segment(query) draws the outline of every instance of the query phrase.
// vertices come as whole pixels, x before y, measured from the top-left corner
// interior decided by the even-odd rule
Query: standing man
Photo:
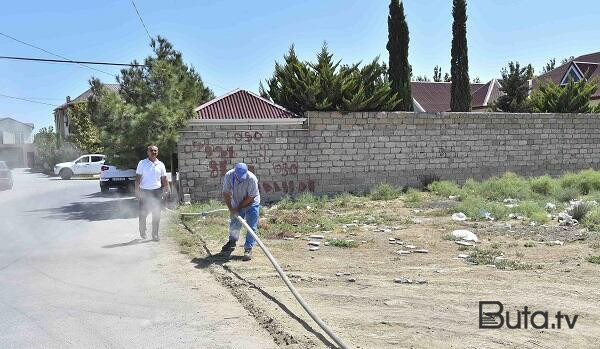
[[[159,241],[158,233],[160,220],[161,211],[162,195],[170,196],[170,191],[166,175],[166,169],[163,163],[157,158],[158,154],[158,146],[152,145],[147,148],[147,158],[139,162],[136,170],[135,193],[139,201],[139,231],[142,239],[146,239],[146,218],[149,211],[152,213],[152,237],[154,241]]]
[[[244,163],[237,163],[233,169],[228,171],[224,177],[223,190],[224,201],[230,212],[229,240],[222,248],[222,254],[230,254],[234,249],[238,240],[242,226],[235,216],[239,216],[244,218],[250,227],[257,233],[257,228],[259,216],[260,197],[258,185],[258,180],[252,172],[248,171],[248,166]],[[251,234],[247,232],[244,247],[244,254],[243,261],[249,261],[252,257],[252,251],[255,241]]]

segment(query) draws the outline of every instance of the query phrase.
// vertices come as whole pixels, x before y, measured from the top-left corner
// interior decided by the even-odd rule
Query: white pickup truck
[[[73,175],[93,175],[100,174],[101,168],[105,161],[105,155],[101,154],[85,154],[73,161],[56,164],[54,167],[54,173],[63,179],[66,180],[70,179]]]
[[[100,188],[102,193],[108,192],[110,188],[117,188],[121,190],[129,192],[133,192],[135,187],[135,178],[136,176],[135,169],[118,169],[115,165],[105,164],[101,166],[100,179]]]

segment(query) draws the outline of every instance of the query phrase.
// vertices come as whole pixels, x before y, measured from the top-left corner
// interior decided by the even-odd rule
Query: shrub
[[[308,192],[305,192],[294,198],[287,196],[282,199],[278,204],[278,207],[282,209],[296,209],[305,208],[308,206],[315,208],[322,206],[327,200],[327,196],[316,196],[312,193]]]
[[[591,263],[598,264],[600,264],[600,256],[590,256],[586,258],[587,261]]]
[[[501,219],[506,218],[510,211],[507,207],[500,203],[487,201],[480,197],[473,196],[469,196],[450,209],[451,213],[462,212],[470,218],[474,220],[481,220],[485,218],[481,214],[481,210],[487,211],[496,219]]]
[[[544,206],[539,203],[532,201],[524,201],[519,203],[519,205],[511,209],[512,212],[519,214],[539,223],[544,223],[548,221],[547,213]]]
[[[561,187],[556,188],[553,193],[552,196],[557,200],[561,202],[568,202],[577,198],[579,194],[578,190],[574,188],[570,187],[562,187],[562,184]]]
[[[423,194],[419,191],[413,188],[410,188],[405,195],[404,201],[408,206],[413,207],[420,207],[422,203],[423,199]]]
[[[593,231],[600,231],[600,207],[595,207],[589,211],[585,216],[583,220],[581,221],[584,226]]]
[[[357,241],[351,240],[331,239],[329,239],[328,242],[330,246],[332,246],[344,248],[355,248],[359,246],[359,244]]]
[[[581,221],[586,215],[593,207],[594,206],[590,203],[586,202],[579,202],[581,203],[575,205],[569,209],[567,213],[572,216],[575,220]]]
[[[390,200],[398,198],[402,195],[402,190],[397,187],[387,183],[381,183],[372,189],[370,193],[370,198],[373,200]]]
[[[493,177],[481,182],[476,190],[480,195],[490,200],[503,200],[507,198],[524,199],[530,197],[531,193],[528,181],[522,177],[520,177],[513,173],[508,172],[500,177]]]
[[[428,185],[427,189],[437,195],[447,197],[451,195],[459,195],[461,191],[460,187],[454,182],[445,180],[443,181],[435,181]]]
[[[550,195],[553,191],[555,187],[555,180],[546,174],[545,176],[531,178],[529,181],[531,191],[540,195],[546,196]]]
[[[560,178],[559,182],[561,187],[566,188],[572,188],[576,190],[579,194],[584,195],[588,195],[591,191],[600,191],[600,172],[590,169],[582,171],[578,173],[567,173]]]

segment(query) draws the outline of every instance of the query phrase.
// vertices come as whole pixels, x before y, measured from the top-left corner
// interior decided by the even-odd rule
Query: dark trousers
[[[140,189],[139,212],[139,231],[142,236],[144,236],[146,231],[146,218],[150,212],[152,215],[152,234],[153,238],[158,238],[158,233],[161,213],[162,195],[162,190],[161,188],[153,190]]]

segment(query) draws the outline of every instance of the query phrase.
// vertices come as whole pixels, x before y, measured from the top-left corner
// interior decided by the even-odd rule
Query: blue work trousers
[[[257,228],[259,217],[259,204],[255,204],[242,208],[239,212],[239,216],[244,219],[253,230],[258,234]],[[237,241],[239,238],[242,225],[237,219],[236,217],[232,216],[230,217],[229,234],[229,241]],[[256,242],[250,233],[246,232],[246,237],[245,241],[244,248],[252,248]]]

